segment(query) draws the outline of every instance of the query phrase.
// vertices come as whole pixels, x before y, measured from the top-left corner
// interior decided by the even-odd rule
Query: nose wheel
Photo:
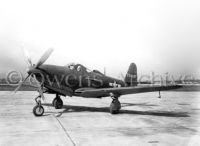
[[[52,103],[52,104],[55,108],[56,109],[61,109],[63,106],[63,102],[59,95],[56,95],[56,99],[55,97]]]
[[[44,109],[42,105],[41,104],[41,96],[37,96],[39,97],[36,97],[35,102],[36,100],[36,105],[33,109],[33,114],[38,117],[43,115],[44,113]]]
[[[44,110],[43,106],[36,105],[33,109],[33,114],[38,117],[43,115],[44,114]]]

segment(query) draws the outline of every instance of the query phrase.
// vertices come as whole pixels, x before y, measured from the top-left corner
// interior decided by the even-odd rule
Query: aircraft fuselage
[[[62,91],[73,92],[78,89],[83,88],[111,88],[124,87],[125,85],[124,81],[110,77],[107,76],[95,70],[93,71],[87,71],[87,69],[83,66],[79,64],[73,67],[73,69],[63,66],[48,65],[44,65],[40,66],[34,74],[35,74],[38,81],[43,83],[44,87],[55,90],[56,89],[63,94],[68,94]],[[72,89],[71,90],[71,91],[68,90]]]

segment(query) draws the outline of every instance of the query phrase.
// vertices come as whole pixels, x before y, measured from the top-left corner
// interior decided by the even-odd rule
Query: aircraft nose
[[[31,68],[27,69],[27,72],[29,75],[33,73],[38,72],[38,70],[33,67],[29,67]]]
[[[32,73],[31,70],[27,70],[27,73],[30,75]]]

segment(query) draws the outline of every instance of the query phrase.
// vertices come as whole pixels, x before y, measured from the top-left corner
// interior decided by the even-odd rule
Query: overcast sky
[[[51,64],[64,65],[70,62],[78,62],[92,69],[99,69],[101,72],[105,66],[108,74],[116,76],[121,72],[125,73],[130,63],[133,62],[137,63],[139,73],[148,73],[152,71],[161,74],[168,72],[172,74],[194,74],[198,76],[200,73],[200,15],[200,2],[197,0],[161,0],[153,1],[147,0],[133,1],[115,0],[111,1],[107,0],[95,1],[77,1],[35,0],[31,1],[27,0],[15,0],[11,1],[7,0],[3,2],[0,0],[0,66],[1,72],[5,72],[11,69],[21,69],[25,67],[22,51],[23,46],[29,51],[34,62],[36,62],[45,50],[50,47],[54,47],[54,52],[46,63]]]

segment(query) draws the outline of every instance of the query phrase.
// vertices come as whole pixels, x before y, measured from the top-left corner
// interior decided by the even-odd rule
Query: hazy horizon
[[[190,74],[200,79],[200,60],[199,56],[200,52],[200,17],[199,1],[180,0],[174,1],[150,1],[146,0],[142,1],[81,1],[77,2],[73,1],[36,1],[28,2],[23,0],[8,2],[10,1],[0,2],[0,60],[0,74],[1,76],[10,70],[14,70],[25,71],[26,67],[22,50],[23,47],[29,51],[34,63],[36,63],[44,51],[49,48],[54,48],[54,52],[46,62],[48,64],[64,65],[73,62],[78,62],[92,69],[97,69],[103,72],[104,67],[106,67],[108,75],[117,77],[121,73],[125,74],[131,61],[137,64],[139,74],[147,74],[153,71],[158,74],[164,74],[168,72],[175,75]]]

